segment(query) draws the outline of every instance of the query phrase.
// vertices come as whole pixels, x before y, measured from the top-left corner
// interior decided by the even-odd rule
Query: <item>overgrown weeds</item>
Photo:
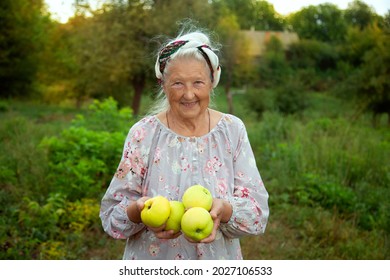
[[[236,114],[245,121],[261,174],[270,195],[270,219],[264,236],[242,238],[243,255],[247,259],[389,259],[390,211],[389,207],[390,165],[390,133],[386,127],[372,128],[369,121],[350,122],[348,118],[350,110],[336,98],[322,94],[309,95],[308,108],[299,115],[286,115],[273,110],[264,110],[260,121],[245,106],[246,94],[234,96]],[[77,116],[74,111],[62,111],[40,105],[38,111],[33,105],[7,104],[7,109],[1,112],[0,137],[2,144],[0,148],[0,201],[2,205],[0,227],[0,259],[120,259],[124,248],[123,241],[113,240],[103,232],[98,215],[101,198],[117,166],[127,131],[135,120],[128,109],[119,109],[115,101],[109,99],[102,102],[97,102]],[[217,96],[216,101],[219,109],[224,106],[223,96]]]

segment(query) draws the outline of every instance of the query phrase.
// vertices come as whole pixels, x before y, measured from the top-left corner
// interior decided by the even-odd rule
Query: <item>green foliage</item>
[[[363,62],[364,57],[366,52],[367,52],[374,48],[382,40],[383,32],[377,25],[371,25],[363,30],[355,27],[353,28],[349,28],[345,39],[345,44],[342,45],[340,49],[340,55],[343,60],[356,68],[360,66]]]
[[[237,17],[232,13],[228,13],[220,16],[216,27],[219,37],[219,43],[223,46],[229,46],[229,48],[223,48],[221,54],[222,54],[220,62],[223,68],[221,75],[221,83],[225,85],[225,90],[229,90],[231,86],[236,86],[238,87],[243,86],[249,82],[253,75],[254,65],[252,62],[252,58],[249,53],[250,46],[251,42],[240,33],[240,27],[237,21]]]
[[[273,110],[273,104],[274,98],[273,91],[268,90],[264,88],[254,88],[250,87],[246,92],[246,102],[245,102],[250,110],[256,113],[257,117],[261,117],[264,112],[268,110]]]
[[[314,40],[302,40],[298,42],[293,44],[289,47],[287,56],[290,63],[292,67],[296,68],[312,68],[317,69],[320,71],[324,71],[335,68],[337,64],[338,59],[338,53],[335,47],[330,44]]]
[[[154,64],[153,52],[159,47],[161,36],[173,36],[177,34],[178,22],[188,17],[204,22],[208,22],[212,20],[210,5],[205,1],[196,1],[111,1],[102,6],[99,10],[92,12],[95,16],[89,17],[82,15],[83,8],[79,6],[80,15],[67,22],[66,28],[59,27],[60,38],[54,37],[58,44],[54,45],[52,51],[60,57],[55,57],[56,66],[53,72],[55,80],[47,88],[53,93],[44,95],[47,100],[52,100],[57,95],[64,95],[75,100],[79,105],[90,98],[102,99],[112,95],[123,104],[130,105],[135,115],[139,114],[141,96],[148,87],[154,87],[156,83],[155,77],[150,66]],[[63,73],[62,79],[58,79],[57,73]],[[64,54],[71,59],[66,60],[61,54]],[[49,72],[48,75],[47,80],[53,80]],[[57,35],[53,31],[53,36]]]
[[[73,201],[80,197],[95,197],[100,195],[104,192],[116,166],[123,147],[123,140],[128,128],[132,125],[131,118],[131,111],[125,108],[118,111],[116,102],[111,98],[103,102],[95,101],[89,108],[89,112],[86,116],[78,115],[72,123],[71,127],[63,131],[60,137],[54,137],[43,139],[41,146],[47,150],[49,163],[49,175],[48,179],[52,182],[53,191],[57,190]]]
[[[46,127],[30,121],[22,117],[14,117],[0,125],[0,135],[2,142],[0,161],[0,201],[3,206],[1,213],[3,218],[0,223],[0,259],[68,259],[95,258],[93,254],[97,241],[104,246],[106,237],[102,231],[99,218],[100,200],[119,161],[123,146],[124,139],[129,128],[135,122],[128,108],[118,109],[116,101],[110,98],[102,102],[94,101],[84,115],[78,115],[62,132],[60,127],[51,137],[47,137],[50,131]]]
[[[43,6],[43,1],[3,0],[0,5],[0,20],[2,27],[2,31],[0,34],[0,97],[23,96],[29,96],[34,89],[33,84],[34,84],[39,63],[39,51],[45,41],[45,34],[44,30],[46,22],[46,18],[40,13]]]
[[[259,66],[259,76],[258,80],[256,84],[266,87],[273,87],[279,85],[291,74],[291,70],[286,59],[285,52],[282,45],[281,41],[276,37],[272,36],[270,40],[266,46],[266,51],[263,57],[261,58]]]
[[[125,244],[112,240],[103,233],[98,215],[100,200],[117,166],[127,130],[134,122],[132,111],[126,108],[120,109],[114,100],[94,101],[87,110],[65,110],[63,106],[75,102],[80,107],[92,97],[104,98],[111,95],[122,104],[132,101],[137,89],[154,88],[155,80],[151,66],[154,62],[153,53],[162,34],[171,37],[177,34],[178,23],[189,17],[215,31],[223,46],[221,54],[222,74],[221,87],[245,87],[244,94],[233,95],[235,114],[244,119],[262,176],[270,195],[271,217],[264,237],[246,237],[242,241],[244,257],[254,259],[389,259],[390,210],[389,206],[390,164],[389,160],[390,140],[387,128],[380,126],[373,129],[362,112],[362,118],[350,122],[355,102],[373,111],[388,107],[389,12],[383,20],[362,2],[354,1],[343,13],[331,4],[308,7],[288,18],[288,23],[265,1],[111,1],[87,18],[79,6],[75,17],[66,24],[48,22],[41,9],[42,1],[1,1],[0,12],[4,31],[0,36],[1,96],[26,95],[34,89],[41,90],[44,102],[62,105],[53,107],[41,103],[23,104],[12,100],[0,101],[0,200],[0,259],[120,259]],[[258,60],[248,56],[248,44],[238,35],[239,28],[265,30],[293,29],[299,33],[301,41],[284,51],[279,41],[273,38],[267,48],[266,54]],[[217,107],[227,108],[225,98],[217,97]]]
[[[384,108],[390,103],[390,82],[388,78],[390,73],[390,36],[383,35],[382,41],[379,41],[376,47],[366,53],[364,57],[364,63],[362,66],[362,71],[360,72],[359,79],[361,79],[359,87],[360,88],[359,93],[366,95],[370,95],[369,99],[371,99],[373,103],[379,102],[382,103]]]
[[[386,34],[390,34],[390,10],[388,10],[384,17],[383,25],[384,25],[383,27],[384,31]]]
[[[237,18],[238,18],[240,27],[243,29],[249,30],[250,28],[254,28],[257,30],[274,30],[281,31],[285,29],[286,25],[285,19],[275,11],[273,5],[265,1],[242,0],[238,1],[234,0],[225,0],[221,1],[212,1],[212,4],[217,12],[227,8],[230,12],[236,14]]]
[[[305,39],[312,39],[324,42],[339,42],[343,41],[346,31],[346,24],[341,10],[335,5],[330,3],[326,3],[315,6],[311,5],[291,15],[289,21],[292,25],[294,30],[298,33],[299,37]]]
[[[248,129],[249,136],[262,176],[270,195],[271,216],[265,235],[261,237],[250,237],[242,239],[244,258],[252,259],[389,259],[387,242],[390,230],[389,204],[390,164],[388,156],[390,149],[390,135],[386,129],[374,129],[362,120],[353,124],[346,119],[352,108],[335,97],[321,93],[307,95],[310,105],[299,118],[294,115],[284,115],[268,109],[264,112],[260,121],[254,120],[248,107],[244,105],[248,92],[253,91],[264,101],[267,108],[272,108],[271,98],[276,93],[269,89],[252,89],[245,94],[234,95],[238,115],[243,117]],[[29,118],[15,117],[14,106],[9,111],[1,113],[0,132],[2,143],[0,156],[1,176],[0,201],[2,205],[0,225],[0,259],[120,259],[125,245],[122,241],[114,241],[103,233],[98,215],[101,193],[107,186],[99,185],[111,177],[120,158],[110,160],[101,153],[119,157],[129,122],[113,104],[111,100],[92,104],[93,110],[83,113],[84,118],[78,117],[64,128],[48,116],[54,112],[39,106],[40,115],[27,104]],[[96,137],[106,138],[107,133],[112,136],[115,132],[105,131],[104,114],[99,108],[109,111],[109,115],[117,120],[122,139],[117,138],[116,150],[108,151]],[[113,165],[105,168],[107,174],[100,174],[98,161],[104,163],[103,157]],[[98,167],[85,166],[81,168],[77,159],[83,154],[89,163]],[[76,176],[75,170],[82,173],[84,181]],[[85,190],[70,188],[79,183]],[[219,98],[217,106],[227,102],[223,98]],[[38,144],[53,141],[48,147],[43,144],[37,149]],[[51,140],[41,140],[46,135],[52,135]],[[66,182],[65,187],[59,184],[59,178]],[[102,127],[97,126],[99,117],[102,119]],[[17,170],[22,170],[21,175],[17,176]],[[68,171],[61,170],[60,165],[65,167]]]
[[[76,115],[76,118],[72,122],[72,126],[79,128],[85,128],[89,130],[96,131],[103,131],[111,133],[121,131],[131,125],[132,114],[132,110],[127,107],[124,107],[120,109],[118,108],[118,104],[111,96],[103,101],[93,100],[93,103],[89,105],[87,112],[82,115]]]
[[[389,206],[387,202],[390,197],[389,186],[389,147],[389,134],[360,124],[352,124],[341,118],[314,117],[305,121],[291,116],[286,117],[276,112],[265,112],[261,122],[249,127],[249,135],[261,173],[270,193],[270,206],[273,211],[273,216],[267,228],[268,233],[256,248],[260,251],[261,244],[265,245],[274,242],[280,246],[275,251],[283,250],[284,254],[276,254],[281,258],[296,258],[297,254],[306,258],[356,258],[360,259],[371,258],[389,258],[386,240],[389,235]],[[290,249],[300,247],[307,248],[302,251],[286,252],[285,245]],[[375,245],[380,247],[375,253],[370,248]],[[273,238],[274,233],[283,237],[279,240]],[[245,247],[250,253],[256,250]],[[347,237],[354,238],[354,242],[349,241]],[[289,232],[300,235],[290,236]],[[307,110],[317,110],[313,103],[313,108]],[[280,226],[284,227],[280,231],[276,230]],[[326,245],[318,247],[318,242]],[[373,235],[369,238],[362,237]],[[329,103],[329,107],[335,104]]]
[[[376,20],[377,16],[373,10],[369,5],[362,1],[358,0],[354,0],[354,1],[349,3],[347,8],[344,13],[344,17],[348,25],[357,27],[361,30],[365,29],[367,27],[373,23]]]
[[[350,64],[359,64],[359,68],[348,74],[348,76],[344,81],[339,88],[334,91],[350,99],[351,97],[355,99],[358,105],[357,116],[364,111],[369,111],[373,113],[373,122],[375,126],[377,122],[376,116],[386,112],[388,119],[390,125],[390,83],[388,78],[390,74],[390,70],[389,66],[390,60],[390,43],[389,35],[384,33],[376,26],[371,26],[363,31],[353,30],[354,37],[356,38],[357,34],[365,34],[364,39],[361,39],[355,43],[357,52],[361,57],[353,59],[354,55],[350,54],[351,59]]]
[[[268,86],[275,85],[282,81],[286,77],[288,73],[288,65],[285,56],[284,52],[272,51],[267,51],[260,66],[260,76],[261,82]]]
[[[307,106],[307,96],[306,92],[304,88],[300,82],[295,80],[290,79],[285,83],[276,89],[275,104],[276,109],[280,112],[284,114],[291,114],[302,113]]]
[[[12,225],[11,229],[7,228],[8,234],[12,234],[12,238],[1,237],[6,244],[7,250],[5,251],[7,259],[77,259],[79,254],[84,253],[85,247],[83,239],[86,232],[95,232],[98,230],[99,218],[99,206],[94,199],[87,199],[83,198],[74,202],[67,201],[61,192],[49,194],[45,202],[41,204],[34,200],[27,197],[23,197],[23,201],[18,209],[14,209],[6,213],[18,223]]]
[[[79,96],[76,87],[80,72],[80,68],[82,67],[77,59],[77,53],[75,47],[77,41],[79,40],[77,32],[74,32],[72,25],[63,25],[53,22],[46,27],[47,36],[50,38],[42,49],[42,53],[40,58],[41,64],[39,69],[38,82],[42,100],[47,103],[52,104],[62,104],[66,102],[71,103],[71,102],[75,103],[83,98]],[[84,98],[89,97],[84,94]],[[76,26],[80,29],[82,27]]]
[[[9,103],[3,100],[0,100],[0,112],[5,112],[9,110]]]
[[[44,179],[47,165],[44,164],[44,153],[37,147],[41,138],[46,133],[45,129],[41,129],[35,130],[33,126],[33,122],[22,116],[15,116],[9,119],[4,118],[4,121],[0,122],[0,140],[2,144],[0,147],[0,180],[1,184],[7,187],[12,185],[25,186],[29,186],[27,189],[23,188],[17,188],[12,194],[10,193],[6,196],[12,201],[16,195],[29,195],[36,192],[39,193],[38,189],[45,190]],[[42,164],[36,164],[42,160]]]
[[[294,195],[297,200],[297,203],[312,206],[317,204],[326,209],[330,209],[335,208],[339,209],[344,212],[350,214],[354,212],[357,201],[357,197],[354,191],[347,187],[341,185],[336,182],[332,182],[329,178],[322,178],[320,175],[308,173],[303,175],[303,185],[297,187],[296,192]]]
[[[314,260],[375,260],[388,258],[388,249],[383,241],[383,235],[377,231],[371,231],[363,232],[355,227],[353,222],[346,222],[337,212],[331,211],[327,211],[319,207],[307,207],[300,205],[283,204],[277,214],[274,210],[275,219],[267,227],[267,235],[260,239],[255,237],[247,237],[242,240],[242,249],[246,259],[257,259],[259,255],[268,259],[283,260],[287,259]],[[269,250],[273,252],[271,255],[267,255]]]
[[[224,49],[220,62],[224,69],[221,73],[221,84],[223,81],[225,93],[227,99],[229,108],[228,112],[232,114],[234,110],[232,100],[232,94],[231,90],[232,86],[243,86],[250,80],[253,69],[253,63],[251,63],[251,57],[249,54],[250,41],[241,34],[237,18],[233,13],[226,13],[219,18],[216,29],[220,36],[220,40],[223,45],[229,46],[229,48]]]
[[[62,133],[61,138],[53,137],[42,142],[42,147],[46,148],[49,154],[50,172],[48,179],[52,181],[53,190],[57,190],[66,195],[68,199],[74,200],[81,196],[92,197],[97,196],[101,194],[109,178],[108,175],[110,170],[116,159],[113,155],[118,155],[118,144],[123,141],[123,133],[110,134],[106,132],[99,132],[89,131],[84,128],[70,128]]]
[[[283,114],[301,114],[308,107],[307,98],[307,93],[304,87],[299,81],[289,78],[282,84],[272,89],[260,88],[251,88],[246,91],[247,96],[246,103],[248,107],[256,113],[258,117],[262,116],[265,111],[277,111]]]

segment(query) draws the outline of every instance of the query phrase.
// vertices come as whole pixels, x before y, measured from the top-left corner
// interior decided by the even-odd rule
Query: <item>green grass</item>
[[[283,116],[276,112],[266,111],[259,120],[248,108],[246,94],[234,95],[234,114],[244,119],[260,171],[270,196],[270,218],[264,235],[241,238],[244,259],[389,259],[390,211],[389,207],[390,165],[390,133],[384,122],[377,129],[371,126],[370,115],[351,122],[354,111],[352,106],[330,95],[314,93],[309,95],[309,106],[300,116]],[[114,240],[103,233],[98,216],[100,196],[78,201],[67,201],[54,193],[50,179],[52,166],[48,161],[47,150],[41,148],[40,144],[43,138],[53,136],[60,137],[62,131],[68,128],[76,114],[85,112],[79,110],[30,102],[7,101],[0,104],[0,138],[2,142],[0,149],[0,201],[3,206],[1,210],[0,235],[1,258],[54,259],[121,259],[125,241]],[[217,109],[227,113],[226,96],[218,89],[214,101]],[[58,239],[59,231],[70,233],[67,238]],[[143,111],[150,103],[150,99],[143,99]],[[70,213],[68,218],[57,214],[62,212]],[[42,234],[54,237],[45,239]],[[56,223],[52,221],[61,217]],[[42,243],[36,240],[47,240]]]
[[[244,238],[242,242],[245,257],[251,259],[261,258],[266,259],[389,259],[389,235],[390,223],[389,206],[390,192],[388,187],[390,183],[390,132],[385,126],[376,129],[372,128],[366,116],[355,122],[350,121],[353,111],[353,106],[347,105],[332,96],[313,94],[310,99],[310,107],[300,116],[283,116],[275,112],[266,112],[260,122],[248,121],[248,130],[251,143],[255,151],[257,162],[270,196],[270,205],[271,213],[268,228],[264,236]]]

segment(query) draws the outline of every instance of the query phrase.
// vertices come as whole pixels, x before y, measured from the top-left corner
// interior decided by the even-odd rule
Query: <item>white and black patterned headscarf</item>
[[[221,72],[221,68],[219,64],[219,59],[217,55],[213,49],[208,45],[197,40],[191,40],[190,35],[185,35],[178,39],[170,42],[164,47],[159,52],[155,67],[156,76],[160,83],[163,79],[163,75],[168,61],[180,50],[184,50],[194,48],[203,56],[207,64],[210,69],[211,75],[211,80],[214,88],[218,85],[220,77]]]

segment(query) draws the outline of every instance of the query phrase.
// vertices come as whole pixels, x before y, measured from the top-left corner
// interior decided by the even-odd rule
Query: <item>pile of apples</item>
[[[208,189],[200,185],[193,185],[187,189],[184,193],[181,201],[170,201],[166,198],[162,196],[156,196],[145,201],[144,207],[141,213],[141,219],[144,224],[151,227],[159,227],[165,224],[165,230],[172,230],[176,233],[181,230],[188,237],[195,241],[199,241],[210,235],[213,229],[214,224],[211,216],[209,212],[211,208],[213,200],[211,193]]]

